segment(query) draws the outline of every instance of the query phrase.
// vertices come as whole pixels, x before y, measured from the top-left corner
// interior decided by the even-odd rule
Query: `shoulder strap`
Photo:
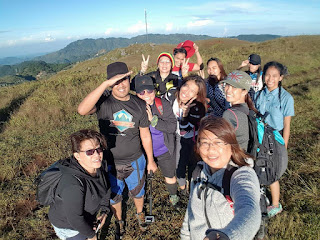
[[[238,118],[236,114],[235,115],[234,111],[229,108],[226,110],[230,110],[228,111],[232,112],[236,119],[237,125],[235,129],[235,132],[237,130],[239,125],[238,122]]]
[[[230,196],[230,186],[232,174],[239,168],[235,167],[230,167],[232,168],[227,168],[224,173],[222,184],[223,191],[224,191],[223,195],[226,196]]]
[[[158,110],[161,115],[163,115],[163,109],[162,102],[160,98],[156,97],[155,99],[155,103]]]

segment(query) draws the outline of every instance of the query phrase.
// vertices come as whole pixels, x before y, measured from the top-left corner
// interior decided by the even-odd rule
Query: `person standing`
[[[249,96],[253,99],[256,92],[260,91],[262,89],[263,85],[262,77],[263,73],[261,69],[261,59],[260,55],[256,54],[251,54],[248,58],[248,59],[243,61],[239,67],[238,70],[240,70],[244,67],[248,66],[248,70],[246,71],[245,72],[250,75],[251,79],[252,79],[250,91],[249,89]]]
[[[290,93],[285,90],[282,86],[282,81],[284,76],[288,74],[286,67],[280,63],[275,61],[271,61],[264,65],[263,73],[264,85],[261,91],[257,92],[255,95],[255,103],[256,107],[261,114],[266,115],[265,122],[273,128],[277,130],[282,134],[285,143],[286,149],[288,146],[289,139],[290,133],[290,129],[291,119],[294,114],[294,100]],[[272,217],[281,212],[282,210],[282,206],[280,202],[280,185],[279,181],[276,181],[270,185],[271,194],[272,198],[272,205],[268,207],[268,216]],[[282,176],[286,169],[281,169]]]
[[[175,157],[175,134],[177,126],[177,121],[173,113],[170,103],[164,98],[156,98],[156,92],[153,81],[150,76],[145,75],[136,77],[136,86],[137,96],[146,102],[146,110],[150,123],[150,130],[152,137],[153,151],[154,155],[157,159],[157,162],[165,179],[165,184],[169,193],[169,200],[174,208],[178,207],[179,198],[177,194],[177,181],[175,171],[176,162]]]
[[[208,77],[205,81],[206,83],[207,93],[207,97],[210,101],[208,105],[210,106],[208,109],[208,114],[219,117],[222,117],[223,112],[227,109],[229,108],[229,104],[226,99],[223,86],[222,87],[221,81],[225,79],[227,75],[224,69],[222,62],[217,58],[210,58],[207,62],[207,69]]]
[[[124,223],[122,220],[122,208],[121,204],[123,191],[126,183],[129,190],[129,195],[133,197],[134,203],[136,207],[136,217],[138,220],[139,226],[142,231],[146,230],[145,218],[143,212],[145,176],[145,172],[146,160],[141,148],[140,140],[142,144],[147,158],[147,168],[148,172],[157,170],[157,166],[153,158],[152,141],[149,129],[149,123],[147,114],[145,110],[145,102],[133,95],[129,93],[130,88],[129,77],[132,72],[129,72],[127,65],[122,62],[115,62],[107,66],[107,79],[103,82],[94,90],[85,97],[78,107],[78,113],[81,115],[88,115],[96,112],[99,123],[100,131],[105,135],[108,140],[109,149],[108,153],[115,163],[108,166],[110,183],[112,192],[111,207],[115,215],[118,235],[123,235],[124,231]],[[105,90],[110,87],[113,89],[108,97],[104,94]]]

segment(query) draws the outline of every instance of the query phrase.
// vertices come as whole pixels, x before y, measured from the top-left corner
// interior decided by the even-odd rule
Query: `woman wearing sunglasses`
[[[70,136],[73,154],[71,157],[61,161],[60,169],[62,176],[56,190],[56,195],[54,203],[50,206],[49,215],[49,219],[54,228],[56,234],[60,239],[77,240],[97,240],[97,225],[100,223],[100,228],[104,225],[109,208],[110,187],[107,181],[108,178],[106,174],[105,167],[106,162],[103,159],[103,151],[106,147],[106,142],[103,136],[99,133],[93,130],[80,130]]]
[[[156,98],[156,92],[153,81],[150,76],[145,75],[136,77],[135,87],[138,97],[146,102],[146,111],[148,115],[148,118],[151,123],[149,128],[152,136],[153,153],[157,160],[157,162],[165,178],[165,182],[169,195],[169,200],[174,207],[177,207],[177,203],[179,202],[179,198],[177,195],[177,188],[175,172],[175,134],[177,125],[177,121],[173,113],[170,103],[165,99]]]
[[[259,228],[261,220],[259,182],[255,172],[252,168],[247,166],[245,159],[250,157],[240,148],[236,138],[234,129],[225,119],[211,116],[209,115],[201,120],[199,129],[199,133],[197,141],[196,150],[201,159],[193,174],[191,184],[190,197],[185,217],[181,231],[181,240],[216,239],[253,239]],[[234,164],[238,164],[238,168],[233,168]]]

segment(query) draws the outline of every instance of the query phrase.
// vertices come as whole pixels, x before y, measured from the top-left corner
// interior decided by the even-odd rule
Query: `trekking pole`
[[[145,222],[147,223],[151,223],[155,221],[154,216],[152,214],[152,185],[153,171],[151,170],[147,177],[148,181],[148,185],[150,185],[149,190],[148,196],[149,202],[149,215],[145,217]]]

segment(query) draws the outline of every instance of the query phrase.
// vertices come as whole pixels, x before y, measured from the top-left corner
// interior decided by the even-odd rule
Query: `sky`
[[[314,0],[279,0],[275,1],[269,0],[250,1],[246,0],[192,1],[188,0],[134,1],[122,0],[118,1],[98,0],[0,0],[0,58],[12,56],[22,56],[34,54],[41,54],[56,51],[63,48],[69,43],[79,39],[92,38],[125,37],[129,38],[146,33],[145,16],[146,10],[147,16],[148,33],[158,33],[167,34],[176,33],[203,34],[216,37],[236,36],[242,34],[275,34],[284,36],[301,35],[320,35],[320,0]]]

